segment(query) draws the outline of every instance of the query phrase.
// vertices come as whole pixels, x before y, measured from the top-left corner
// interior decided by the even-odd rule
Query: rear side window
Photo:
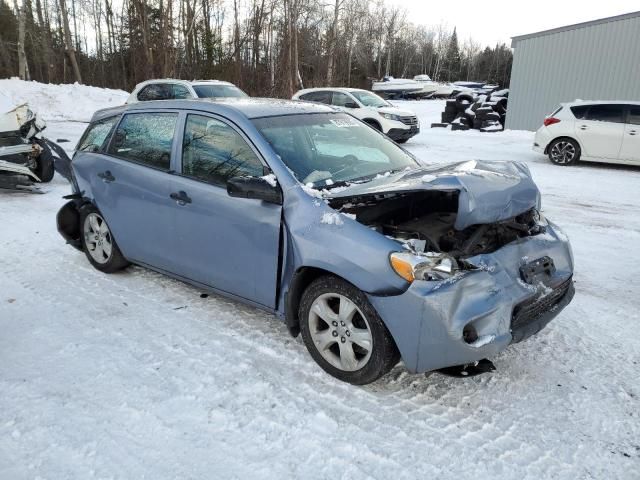
[[[158,169],[170,170],[171,150],[178,113],[138,113],[125,115],[116,130],[110,143],[108,153],[118,157]]]
[[[630,107],[629,115],[629,119],[628,123],[635,125],[640,125],[640,106],[629,105],[629,109]]]
[[[153,84],[145,86],[137,95],[139,101],[166,100],[172,98],[173,93],[168,84]]]
[[[321,103],[327,104],[331,104],[332,98],[331,92],[327,91],[317,91],[315,92],[311,92],[300,96],[301,101],[302,100]]]
[[[586,120],[621,123],[623,122],[623,117],[624,109],[623,105],[601,104],[603,105],[591,105],[586,114],[583,118]]]
[[[183,142],[182,157],[182,175],[198,179],[212,184],[224,186],[230,178],[237,176],[264,176],[264,167],[254,152],[241,135],[228,125],[210,117],[191,114],[187,118]]]
[[[571,110],[576,119],[583,119],[585,115],[589,108],[589,105],[579,105],[581,106],[576,106],[570,107]]]
[[[119,119],[119,116],[115,116],[92,123],[87,129],[77,146],[76,150],[80,151],[97,152],[102,151],[106,145],[109,134]]]

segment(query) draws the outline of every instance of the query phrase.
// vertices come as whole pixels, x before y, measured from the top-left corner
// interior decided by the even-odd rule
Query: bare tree
[[[73,70],[75,78],[78,83],[82,83],[82,79],[79,67],[77,62],[74,45],[72,41],[66,5],[65,0],[59,0],[59,3],[62,20],[62,24],[64,32],[64,37],[65,49]]]

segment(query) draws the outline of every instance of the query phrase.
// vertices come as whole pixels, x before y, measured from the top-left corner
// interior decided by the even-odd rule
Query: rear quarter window
[[[589,105],[581,105],[579,106],[574,106],[570,108],[572,112],[576,119],[583,119],[585,115],[589,108]]]
[[[76,150],[80,151],[97,152],[104,151],[108,143],[108,139],[113,128],[121,116],[119,116],[110,117],[93,123],[88,126],[85,132],[77,145]]]

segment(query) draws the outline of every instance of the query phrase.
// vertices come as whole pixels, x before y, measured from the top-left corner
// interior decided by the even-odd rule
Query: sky
[[[511,37],[631,12],[640,10],[640,0],[609,0],[605,1],[595,0],[537,0],[529,1],[505,0],[463,0],[445,1],[423,0],[387,0],[387,3],[404,7],[408,11],[407,19],[413,23],[432,26],[443,23],[452,28],[457,27],[458,39],[462,41],[470,37],[479,42],[484,46],[504,42],[509,45]]]

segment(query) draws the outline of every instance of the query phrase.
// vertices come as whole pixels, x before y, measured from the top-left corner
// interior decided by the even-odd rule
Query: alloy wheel
[[[83,232],[87,249],[93,260],[100,264],[104,264],[108,262],[112,255],[113,247],[112,237],[105,220],[98,214],[92,211],[85,219],[83,227]]]
[[[552,160],[556,163],[561,164],[565,164],[569,163],[574,160],[576,153],[575,146],[571,142],[567,141],[559,141],[553,145],[550,152]]]
[[[311,337],[317,350],[326,361],[336,368],[345,371],[355,371],[364,367],[370,359],[373,347],[373,339],[368,321],[359,308],[345,296],[335,293],[327,293],[316,298],[311,306],[309,313],[309,328]]]

